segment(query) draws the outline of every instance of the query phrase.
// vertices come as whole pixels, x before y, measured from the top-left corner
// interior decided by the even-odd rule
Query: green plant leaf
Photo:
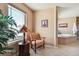
[[[17,25],[15,21],[11,16],[7,16],[3,15],[2,11],[0,9],[0,53],[4,53],[6,49],[7,50],[8,49],[3,47],[5,47],[8,40],[10,39],[14,39],[17,34],[18,31],[14,28],[11,28],[11,26],[13,26],[17,27]]]

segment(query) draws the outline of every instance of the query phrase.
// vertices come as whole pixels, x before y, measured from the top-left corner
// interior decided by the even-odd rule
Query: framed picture
[[[66,23],[61,23],[60,22],[59,27],[68,27],[68,24]]]
[[[48,27],[48,20],[47,19],[45,20],[41,20],[41,27]]]

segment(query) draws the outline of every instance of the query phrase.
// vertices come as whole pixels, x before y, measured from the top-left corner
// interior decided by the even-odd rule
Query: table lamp
[[[25,34],[28,30],[26,26],[25,25],[21,28],[20,32],[23,32],[24,37],[23,42],[24,45],[26,43],[25,38]]]
[[[23,44],[21,45],[19,45],[19,56],[29,56],[30,54],[29,49],[30,51],[29,46],[29,42],[28,44],[25,40],[25,33],[29,31],[28,30],[26,26],[25,25],[21,28],[20,32],[23,32],[24,37]]]

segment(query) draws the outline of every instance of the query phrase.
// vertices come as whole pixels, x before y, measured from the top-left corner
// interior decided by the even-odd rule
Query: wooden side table
[[[30,56],[30,52],[29,49],[30,51],[29,47],[29,43],[27,43],[25,44],[19,45],[19,56]]]

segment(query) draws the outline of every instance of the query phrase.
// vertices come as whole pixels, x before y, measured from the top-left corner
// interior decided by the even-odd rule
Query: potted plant
[[[7,43],[9,39],[14,39],[17,34],[17,30],[11,26],[16,26],[17,27],[16,23],[12,17],[11,16],[7,16],[3,15],[2,11],[0,9],[0,54],[3,54],[5,51],[6,50],[11,48],[6,47]]]

